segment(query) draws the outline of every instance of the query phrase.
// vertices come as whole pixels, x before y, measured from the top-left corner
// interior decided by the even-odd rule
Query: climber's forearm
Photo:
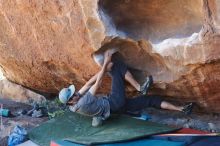
[[[98,74],[97,72],[90,80],[86,82],[86,83],[79,91],[80,94],[82,95],[86,93],[86,91],[88,91],[92,85],[93,84],[94,84],[97,78]]]
[[[95,95],[98,89],[101,85],[102,80],[104,75],[106,71],[107,63],[104,63],[101,70],[100,71],[97,75],[97,78],[95,84],[91,86],[91,89],[90,87],[89,92],[93,95]]]

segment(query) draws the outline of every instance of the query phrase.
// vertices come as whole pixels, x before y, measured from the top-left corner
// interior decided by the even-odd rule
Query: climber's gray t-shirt
[[[108,118],[110,115],[110,106],[109,102],[106,97],[99,97],[99,98],[94,96],[88,91],[85,95],[81,97],[77,103],[77,104],[74,105],[73,110],[75,113],[76,111],[78,112],[85,115],[92,116],[99,116],[103,118],[104,119]]]

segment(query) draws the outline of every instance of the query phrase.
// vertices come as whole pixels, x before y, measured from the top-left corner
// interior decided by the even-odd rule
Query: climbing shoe
[[[143,95],[146,95],[149,89],[153,83],[153,78],[150,74],[150,76],[146,77],[145,81],[141,87],[140,93]]]
[[[186,104],[183,108],[182,112],[187,115],[190,115],[192,112],[194,104],[192,103],[188,103],[190,104]]]
[[[93,117],[92,121],[92,125],[93,127],[97,127],[102,125],[103,121],[102,117]]]

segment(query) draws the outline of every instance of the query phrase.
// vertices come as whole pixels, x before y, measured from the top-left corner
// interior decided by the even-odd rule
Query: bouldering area
[[[214,137],[211,141],[218,143],[218,136],[220,132],[220,56],[220,0],[214,0],[84,0],[34,0],[30,1],[22,0],[9,0],[0,2],[0,119],[1,124],[0,139],[0,146],[5,146],[18,125],[26,129],[28,134],[34,131],[29,139],[39,145],[62,146],[71,146],[71,142],[77,145],[110,145],[114,142],[124,145],[153,145],[155,139],[164,146],[166,142],[161,142],[161,133],[171,137],[178,133],[190,135],[196,134]],[[74,134],[66,132],[68,126],[53,133],[50,122],[71,124],[76,115],[69,113],[69,107],[62,104],[59,100],[59,94],[62,89],[74,84],[77,92],[94,75],[101,70],[104,60],[104,52],[111,49],[116,50],[120,58],[127,66],[138,83],[144,84],[147,76],[153,76],[153,83],[147,95],[152,95],[160,96],[165,100],[180,106],[189,103],[193,103],[193,112],[189,115],[180,112],[151,108],[147,108],[129,116],[129,120],[144,123],[140,133],[135,132],[122,140],[117,140],[118,136],[104,143],[105,135],[112,134],[110,130],[116,131],[120,119],[116,119],[117,123],[108,121],[112,129],[107,126],[93,131],[89,135],[85,129],[81,136],[81,141],[85,138],[90,138],[90,143],[86,140],[79,142]],[[105,76],[102,81],[102,85],[97,92],[101,96],[108,94],[111,89],[111,77]],[[126,83],[126,97],[131,99],[140,93],[128,83]],[[148,122],[154,123],[159,130],[150,134],[143,130]],[[167,145],[178,146],[195,145],[186,142],[186,137],[181,141],[168,141]],[[44,125],[48,131],[43,134],[50,136],[46,139],[34,135],[41,133]],[[131,124],[121,129],[125,135],[129,133],[129,128],[134,128]],[[80,131],[83,124],[78,123],[78,127],[71,127],[76,131]],[[172,129],[164,132],[160,126]],[[82,116],[79,120],[86,119],[91,122],[90,118]],[[102,137],[97,140],[93,137],[96,134]],[[181,128],[189,130],[177,133]],[[199,140],[195,142],[206,142],[205,138]],[[62,130],[66,135],[57,134]],[[135,134],[140,134],[138,139],[136,139]],[[87,128],[91,129],[91,125],[87,124]],[[159,139],[151,138],[158,135]],[[65,114],[66,118],[60,118]],[[150,138],[147,142],[145,138]]]
[[[167,96],[173,99],[183,101],[195,101],[202,110],[206,111],[219,112],[219,77],[219,30],[219,2],[216,0],[188,0],[184,1],[174,0],[171,1],[167,0],[163,1],[141,0],[136,1],[128,0],[120,0],[116,2],[109,0],[90,1],[86,0],[74,1],[45,1],[41,3],[34,1],[12,1],[7,1],[1,2],[1,28],[0,32],[1,44],[0,53],[1,51],[0,64],[4,74],[7,79],[24,86],[39,91],[57,94],[62,87],[74,83],[78,89],[94,74],[98,71],[98,67],[90,55],[94,52],[98,50],[107,43],[119,48],[124,57],[124,61],[133,69],[137,70],[136,76],[142,79],[147,74],[153,75],[155,83],[152,93]],[[108,91],[109,82],[106,82],[106,87],[102,91]]]

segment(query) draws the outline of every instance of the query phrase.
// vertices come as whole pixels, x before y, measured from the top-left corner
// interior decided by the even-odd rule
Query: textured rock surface
[[[188,36],[192,34],[193,32],[201,30],[203,13],[202,12],[202,0],[186,0],[182,1],[174,0],[134,0],[136,1],[128,0],[118,0],[117,2],[109,0],[101,0],[99,4],[102,10],[110,16],[114,22],[118,30],[125,32],[127,36],[136,39],[140,39],[144,38],[151,41],[156,42],[172,37],[179,37]]]
[[[202,110],[207,110],[215,112],[220,112],[220,107],[218,106],[220,102],[220,64],[219,60],[220,56],[220,49],[218,48],[220,44],[219,30],[220,26],[220,2],[217,0],[186,0],[182,1],[176,0],[120,0],[116,1],[108,0],[73,0],[60,1],[62,0],[51,1],[47,0],[43,1],[7,0],[9,1],[0,1],[0,22],[1,26],[0,31],[0,65],[8,79],[20,84],[37,90],[56,93],[62,87],[72,83],[76,84],[78,88],[93,74],[99,69],[91,57],[92,53],[102,46],[109,46],[118,47],[125,61],[134,71],[135,76],[141,82],[146,75],[152,74],[155,80],[155,84],[152,93],[159,94],[172,97],[172,99],[183,101],[194,101],[200,106]],[[118,36],[112,40],[105,36]],[[109,85],[109,81],[105,84]],[[104,44],[108,42],[109,45]]]
[[[86,26],[85,17],[84,13],[83,13],[81,4],[77,1],[68,0],[66,1],[52,1],[48,0],[44,1],[32,1],[20,0],[18,1],[10,0],[8,1],[0,1],[0,19],[1,23],[0,34],[1,45],[0,50],[1,55],[0,60],[1,66],[5,72],[5,76],[9,79],[20,84],[39,90],[49,92],[56,92],[63,86],[73,82],[77,85],[96,72],[97,67],[91,59],[90,55],[93,50],[93,46]]]
[[[114,25],[107,25],[108,21],[104,21],[105,26],[110,30],[113,26],[116,28],[115,35],[125,39],[116,38],[109,41],[107,46],[118,47],[126,63],[131,67],[136,70],[135,75],[141,81],[146,75],[153,74],[156,83],[151,93],[175,97],[175,100],[184,101],[195,101],[200,108],[201,106],[201,111],[204,110],[219,112],[220,108],[217,106],[220,102],[220,85],[219,87],[220,73],[219,64],[220,52],[218,48],[219,44],[219,26],[218,21],[220,13],[218,13],[219,6],[219,2],[206,0],[190,1],[181,1],[182,5],[176,4],[180,1],[147,1],[118,1],[117,4],[109,0],[104,0],[99,3],[102,10],[112,18],[111,21]],[[141,41],[133,41],[141,38]],[[128,40],[127,37],[133,38]],[[144,7],[147,9],[140,9]]]
[[[24,103],[31,104],[35,102],[37,103],[41,103],[46,101],[46,99],[45,97],[30,90],[21,86],[21,85],[16,84],[11,82],[6,79],[2,79],[4,80],[0,80],[0,96],[1,98],[10,99],[14,101]]]

